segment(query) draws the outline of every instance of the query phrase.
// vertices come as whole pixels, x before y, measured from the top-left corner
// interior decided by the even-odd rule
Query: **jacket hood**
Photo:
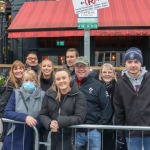
[[[39,98],[41,96],[40,87],[37,87],[35,92],[32,94],[28,94],[23,87],[22,85],[19,89],[15,89],[18,90],[22,93],[22,94],[25,100],[26,100],[31,96],[35,98]],[[46,92],[42,91],[43,92],[45,93]]]
[[[141,73],[139,77],[137,78],[139,79],[144,76],[145,73],[147,73],[147,71],[145,67],[141,67]],[[132,79],[134,78],[130,76],[127,70],[128,69],[124,69],[121,74],[123,76],[125,73],[127,76],[128,77],[131,79]]]

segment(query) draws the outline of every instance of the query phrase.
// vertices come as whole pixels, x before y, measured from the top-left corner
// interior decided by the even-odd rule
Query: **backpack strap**
[[[26,103],[22,93],[20,92],[19,92],[21,96],[22,99],[27,111],[28,111],[28,107]]]

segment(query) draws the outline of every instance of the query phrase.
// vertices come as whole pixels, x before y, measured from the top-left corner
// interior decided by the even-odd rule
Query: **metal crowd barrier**
[[[69,127],[75,130],[75,137],[76,135],[76,130],[80,128],[88,129],[87,130],[87,131],[91,129],[98,129],[102,130],[102,134],[103,134],[103,130],[117,130],[115,131],[120,130],[128,130],[130,133],[130,130],[138,130],[143,132],[144,131],[150,131],[150,127],[148,126],[124,126],[108,125],[91,125],[85,124],[87,125],[81,124],[83,125],[74,125]],[[51,150],[51,130],[48,135],[47,142],[40,142],[39,139],[39,135],[38,131],[36,127],[33,127],[33,128],[35,135],[34,146],[34,150],[39,150],[39,145],[44,144],[47,148],[47,150]],[[24,122],[21,122],[8,119],[2,118],[3,122],[15,123],[24,124]],[[103,150],[103,145],[102,148],[101,150]],[[63,133],[62,134],[63,136]]]
[[[35,134],[34,139],[35,137],[34,144],[34,150],[39,150],[39,136],[38,131],[36,127],[33,127],[34,132]],[[14,124],[12,123],[19,124],[25,124],[25,122],[16,121],[4,118],[2,118],[3,123],[4,122],[10,123]]]
[[[115,131],[122,130],[128,130],[130,133],[130,130],[138,130],[143,132],[144,131],[150,131],[150,127],[148,126],[124,126],[108,125],[93,125],[85,124],[87,125],[81,124],[83,125],[74,125],[69,127],[75,130],[75,138],[76,136],[76,132],[77,132],[76,130],[80,128],[87,129],[88,132],[90,129],[100,129],[102,132],[102,136],[103,134],[103,130],[117,130]],[[48,143],[51,144],[51,132],[49,132],[48,140],[50,142]],[[47,150],[51,150],[51,149],[50,145],[49,146],[47,149]],[[76,150],[75,145],[74,146],[74,150]],[[103,150],[103,145],[102,146],[101,150]],[[102,138],[102,143],[103,143],[103,139]],[[90,149],[88,148],[87,148],[88,150]],[[61,149],[63,150],[63,148]],[[143,148],[141,149],[143,150]],[[62,134],[63,136],[63,133]]]
[[[85,125],[74,125],[70,127],[75,129],[75,133],[76,133],[76,129],[82,128],[87,129],[88,129],[88,131],[91,129],[100,129],[102,132],[102,138],[103,138],[103,130],[107,129],[108,130],[116,130],[116,138],[117,136],[117,131],[120,130],[127,130],[129,131],[129,135],[131,130],[135,130],[142,131],[143,134],[143,131],[150,131],[150,127],[148,126],[124,126],[110,125],[91,125],[87,124]],[[103,150],[103,146],[102,144],[101,150]],[[103,139],[102,139],[102,143],[103,143]],[[116,140],[116,144],[117,146],[117,142]],[[142,149],[143,150],[144,150],[143,146]],[[90,149],[88,148],[87,148],[88,150]],[[114,149],[116,150],[116,148]],[[130,136],[129,137],[130,139]]]

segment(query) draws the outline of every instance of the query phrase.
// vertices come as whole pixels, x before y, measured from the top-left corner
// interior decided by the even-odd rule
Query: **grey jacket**
[[[26,93],[23,87],[19,88],[21,89],[15,89],[15,93],[16,103],[15,108],[16,112],[23,113],[27,114],[33,117],[37,117],[38,116],[41,109],[43,98],[45,94],[46,93],[39,88],[36,89],[35,93],[30,95]],[[27,106],[28,110],[27,110],[25,105],[23,101],[23,98]]]

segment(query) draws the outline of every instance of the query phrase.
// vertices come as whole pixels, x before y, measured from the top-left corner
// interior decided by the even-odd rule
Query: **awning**
[[[45,1],[25,2],[16,16],[12,22],[8,29],[9,33],[8,34],[9,38],[21,38],[42,37],[52,37],[75,36],[84,36],[84,31],[77,28],[77,20],[78,16],[74,12],[73,3],[72,5],[72,0],[62,0],[58,1]],[[90,33],[91,36],[150,36],[150,0],[133,0],[135,1],[128,0],[124,1],[120,0],[109,0],[110,7],[98,10],[98,24],[99,28],[95,30],[91,30]]]

